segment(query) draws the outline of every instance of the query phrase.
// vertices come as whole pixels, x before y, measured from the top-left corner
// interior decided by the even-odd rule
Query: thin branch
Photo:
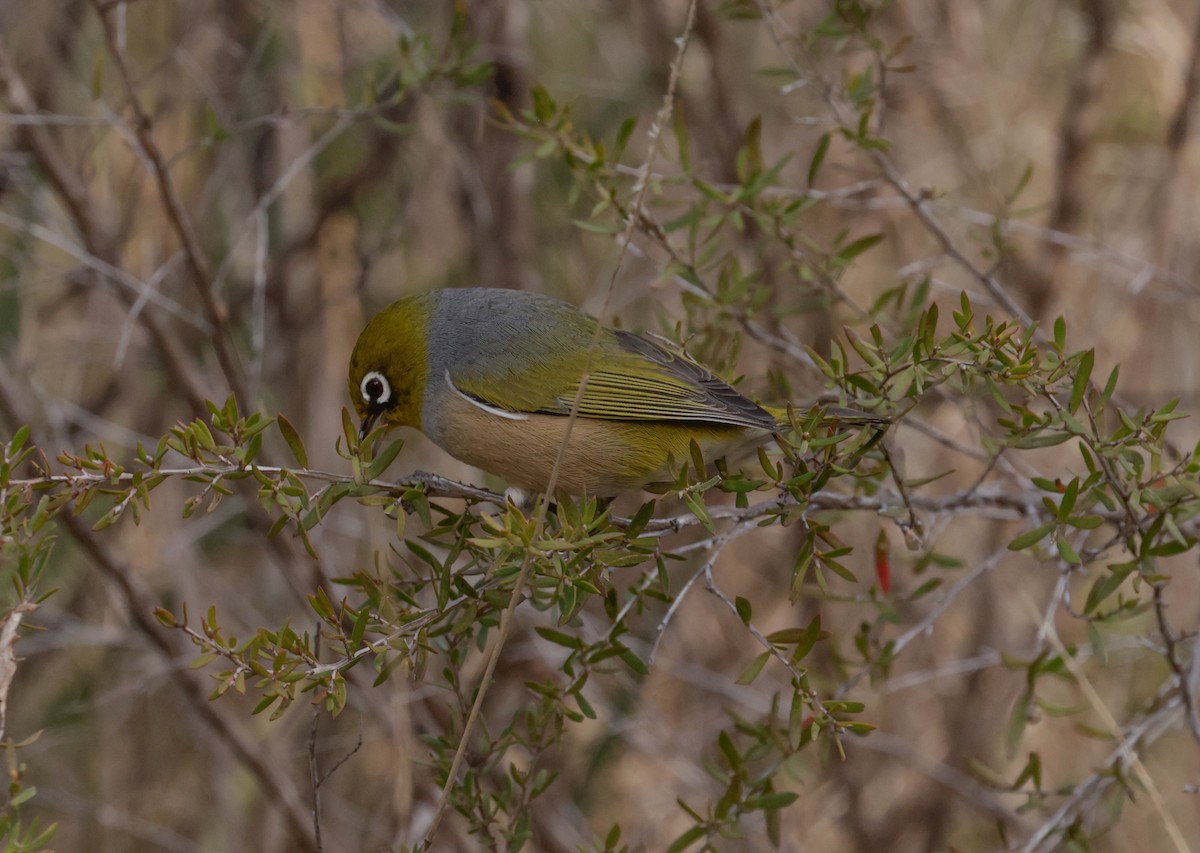
[[[918,637],[931,630],[943,613],[958,599],[959,595],[992,570],[1005,555],[1011,553],[1005,549],[998,549],[979,563],[966,575],[958,580],[925,615],[922,619],[899,636],[892,644],[892,658],[897,657],[903,649]],[[864,669],[847,679],[834,693],[834,698],[842,698],[868,675],[868,670]]]
[[[1106,769],[1127,764],[1131,765],[1140,782],[1144,785],[1171,841],[1178,853],[1190,853],[1190,848],[1180,828],[1168,809],[1152,776],[1141,761],[1139,747],[1144,748],[1145,744],[1125,732],[1112,715],[1099,693],[1051,626],[1048,636],[1057,653],[1105,726],[1117,741],[1119,745],[1105,765]],[[1035,850],[1051,831],[1063,825],[1062,820],[1072,812],[1066,811],[1054,822],[1049,822],[1033,835],[1022,849],[1024,853],[1030,853]],[[1175,717],[1179,704],[1178,700],[1167,704]],[[1095,772],[1092,778],[1108,775]],[[1147,719],[1154,719],[1156,715],[1152,715]]]
[[[744,521],[730,530],[697,544],[696,550],[702,550],[707,552],[706,558],[679,590],[660,619],[655,630],[655,639],[651,647],[647,660],[647,665],[653,665],[666,630],[691,589],[702,578],[707,578],[710,590],[712,589],[711,570],[727,546],[733,541],[756,528],[758,523],[752,521]]]
[[[308,759],[310,775],[310,786],[312,825],[313,836],[315,849],[320,853],[324,850],[322,841],[320,815],[320,787],[321,777],[316,753],[317,749],[319,723],[322,715],[321,708],[314,708],[312,716],[312,720],[308,742]],[[319,641],[320,635],[319,631],[314,634]]]
[[[83,235],[85,244],[95,250],[102,247],[96,254],[106,256],[111,248],[111,238],[96,216],[91,197],[85,185],[70,168],[42,122],[33,122],[19,126],[18,136],[24,140],[27,148],[33,152],[47,177],[58,193]],[[41,114],[11,58],[4,43],[0,40],[0,83],[4,84],[6,95],[11,109],[18,115],[40,118]]]
[[[121,272],[111,234],[103,227],[97,205],[80,178],[67,166],[65,158],[44,126],[35,124],[21,127],[18,135],[46,175],[51,186],[68,211],[83,240],[83,250],[78,253],[80,260],[99,271],[105,270],[101,277],[122,283],[129,289],[117,288],[117,295],[128,305],[135,303],[130,291],[142,294],[145,286]],[[205,391],[204,384],[192,368],[177,339],[151,312],[141,312],[140,320],[162,358],[179,391],[197,415],[206,412],[205,401],[213,396]],[[0,79],[12,109],[21,114],[40,115],[2,40],[0,42]],[[31,226],[29,230],[43,239],[50,233]],[[62,240],[55,244],[67,251],[68,241]]]
[[[931,760],[922,749],[915,747],[912,739],[881,730],[875,730],[867,738],[848,738],[845,742],[851,746],[851,750],[863,750],[883,754],[899,760],[906,769],[916,770],[976,808],[1011,826],[1018,823],[1018,818],[997,796],[972,777],[942,762]]]
[[[18,632],[22,620],[37,609],[37,605],[30,601],[23,601],[10,610],[0,627],[0,743],[4,740],[7,728],[7,713],[9,692],[17,670],[18,659],[15,654],[14,648],[19,637]]]
[[[1159,632],[1165,644],[1165,656],[1179,683],[1179,691],[1184,704],[1186,722],[1194,738],[1200,743],[1200,717],[1198,713],[1192,671],[1195,667],[1195,660],[1199,657],[1195,633],[1182,636],[1178,635],[1171,626],[1167,614],[1166,583],[1160,581],[1153,584],[1153,597],[1154,609]],[[1180,646],[1191,640],[1193,660],[1191,664],[1185,664],[1180,655]]]
[[[259,746],[218,713],[202,687],[176,659],[175,650],[153,615],[158,602],[134,572],[117,560],[79,517],[64,513],[59,520],[124,601],[128,615],[134,625],[150,642],[151,648],[167,662],[173,679],[187,701],[187,705],[213,735],[230,750],[238,761],[257,781],[267,795],[265,801],[281,814],[294,841],[305,851],[317,852],[308,815],[296,790],[289,779],[259,753]]]
[[[978,266],[960,250],[933,213],[930,193],[923,190],[914,192],[886,152],[871,148],[867,152],[882,174],[885,180],[904,200],[942,247],[943,251],[979,282],[1006,311],[1027,325],[1032,325],[1032,319],[1011,297],[991,272]],[[798,43],[795,36],[766,0],[757,0],[759,9],[767,25],[767,31],[781,54],[786,57],[800,76],[807,76],[785,44],[785,40]],[[828,105],[842,126],[853,126],[858,120],[848,114],[846,108],[834,95],[833,85],[822,84],[822,90]]]
[[[1087,202],[1085,192],[1087,156],[1101,111],[1100,98],[1113,30],[1115,10],[1107,0],[1086,0],[1082,4],[1088,27],[1088,36],[1081,56],[1073,71],[1059,123],[1054,180],[1054,190],[1048,224],[1055,231],[1072,232],[1080,226]],[[1047,244],[1048,251],[1043,257],[1039,272],[1029,289],[1029,294],[1038,315],[1049,304],[1055,283],[1060,279],[1064,251],[1056,244]]]
[[[844,493],[825,490],[808,495],[803,503],[811,510],[865,511],[883,514],[902,508],[932,513],[971,511],[986,517],[1014,520],[1056,518],[1055,514],[1042,503],[1043,492],[1035,488],[1018,489],[1008,486],[984,489],[974,486],[945,495],[910,495],[906,498],[883,490],[871,495]],[[400,498],[413,487],[423,487],[429,496],[466,499],[506,505],[505,495],[442,477],[418,472],[392,480],[374,479],[363,484]],[[231,463],[226,465],[201,465],[153,469],[153,473],[169,478],[185,480],[196,477],[218,479],[255,471],[268,477],[279,478],[285,473],[306,479],[335,484],[356,484],[354,476],[319,470],[265,466],[242,467]],[[136,476],[146,476],[143,471],[124,471],[106,476],[103,472],[87,470],[76,473],[49,474],[37,477],[11,478],[10,487],[31,488],[58,485],[81,488],[129,485]],[[792,495],[782,495],[742,507],[713,507],[709,511],[713,519],[739,522],[749,519],[761,519],[773,513],[783,513],[802,504]],[[678,532],[700,523],[693,513],[650,519],[645,528],[648,533]],[[1096,507],[1089,512],[1115,525],[1128,519],[1125,512]],[[617,516],[612,521],[618,526],[628,525],[629,519]]]
[[[344,112],[339,115],[337,121],[302,152],[290,161],[287,167],[266,192],[258,199],[253,210],[246,216],[237,232],[233,242],[217,270],[213,280],[213,287],[221,287],[232,265],[236,251],[251,234],[258,233],[260,243],[268,241],[268,235],[265,231],[266,215],[268,210],[302,171],[310,166],[313,161],[365,112]],[[256,263],[256,287],[258,280]]]
[[[104,31],[109,54],[123,83],[134,118],[132,128],[141,152],[151,164],[155,183],[166,215],[180,241],[196,288],[208,320],[214,328],[211,343],[224,376],[240,408],[247,409],[250,404],[241,369],[237,364],[228,339],[229,310],[216,290],[205,255],[180,199],[167,162],[154,137],[152,119],[142,106],[119,44],[116,30],[101,0],[92,0]]]
[[[144,304],[152,304],[177,317],[201,333],[211,334],[212,328],[208,322],[191,312],[174,300],[158,292],[156,286],[159,274],[149,282],[143,282],[120,267],[115,266],[81,246],[72,242],[62,235],[40,224],[0,211],[0,224],[14,233],[28,235],[69,255],[101,277],[111,281],[128,291],[131,296],[135,296],[131,317],[136,316]],[[162,267],[163,272],[169,268],[170,261]]]
[[[1185,72],[1183,85],[1166,134],[1165,144],[1170,160],[1174,163],[1178,162],[1192,125],[1192,120],[1195,104],[1200,92],[1200,10],[1196,10],[1196,14],[1191,37],[1191,48]]]

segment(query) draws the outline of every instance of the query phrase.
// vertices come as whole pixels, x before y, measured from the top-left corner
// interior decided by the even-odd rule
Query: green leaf
[[[533,101],[534,114],[538,121],[546,125],[557,111],[557,106],[545,87],[539,84],[534,86],[531,93]]]
[[[750,685],[758,676],[771,656],[771,652],[763,652],[757,656],[745,670],[737,678],[736,683],[740,685]]]
[[[857,583],[857,579],[854,573],[850,569],[834,560],[827,557],[822,557],[821,561],[821,565],[829,569],[843,579],[851,583]]]
[[[1089,591],[1083,611],[1086,616],[1094,612],[1099,605],[1122,585],[1125,580],[1136,568],[1136,562],[1109,565],[1109,573],[1096,581]]]
[[[398,440],[391,443],[365,467],[364,478],[368,481],[375,480],[389,467],[403,447],[403,440]]]
[[[618,655],[620,659],[636,673],[640,675],[644,675],[648,674],[648,668],[645,663],[638,656],[626,648]]]
[[[628,539],[635,539],[641,534],[652,517],[657,504],[656,500],[650,500],[643,504],[631,519],[628,524],[625,532]]]
[[[204,112],[206,130],[208,137],[207,142],[218,142],[226,140],[231,136],[230,132],[223,127],[216,112],[211,105],[206,105]]]
[[[837,252],[833,259],[844,265],[848,264],[854,259],[882,241],[885,236],[881,233],[864,236],[854,241]]]
[[[202,420],[195,420],[190,426],[190,430],[196,442],[202,447],[211,452],[215,452],[216,444],[213,436],[207,425]]]
[[[97,50],[93,66],[91,78],[91,93],[93,100],[99,100],[103,97],[107,52],[104,50]]]
[[[915,601],[939,588],[942,584],[941,578],[933,578],[920,585],[910,596],[910,599]]]
[[[624,228],[619,223],[598,223],[577,219],[572,219],[571,222],[577,227],[587,232],[610,235],[618,233]]]
[[[1006,203],[1010,206],[1014,204],[1026,188],[1034,173],[1034,166],[1032,162],[1028,162],[1021,175],[1013,189],[1009,192]]]
[[[738,153],[736,166],[739,180],[746,182],[763,169],[764,160],[762,150],[762,121],[761,116],[755,116],[749,123],[746,130],[744,145]]]
[[[351,452],[356,451],[359,445],[359,440],[358,436],[359,430],[358,426],[355,424],[352,416],[347,408],[343,407],[341,411],[342,418],[343,436],[347,443],[347,447]]]
[[[37,790],[36,786],[31,786],[22,790],[11,798],[8,803],[9,808],[15,807],[27,802],[36,796]],[[24,847],[9,847],[8,850],[16,850],[33,849]]]
[[[1079,482],[1078,478],[1073,478],[1066,486],[1062,499],[1058,508],[1057,515],[1059,521],[1063,521],[1068,517],[1075,505],[1078,496],[1079,488]]]
[[[749,601],[743,597],[737,596],[735,600],[735,608],[738,616],[745,625],[749,625],[752,618],[752,607]]]
[[[715,534],[715,526],[711,515],[701,500],[694,494],[689,492],[684,495],[684,502],[707,531]]]
[[[28,425],[21,425],[14,434],[9,444],[8,453],[10,457],[15,457],[27,440],[30,434],[30,429]]]
[[[707,831],[703,826],[693,826],[677,837],[667,849],[667,853],[681,853],[692,844],[705,836]]]
[[[1005,734],[1006,750],[1009,757],[1015,756],[1026,726],[1029,720],[1028,716],[1030,707],[1031,694],[1027,689],[1019,697],[1010,714]]]
[[[1111,397],[1115,391],[1119,375],[1119,365],[1114,367],[1108,378],[1103,390],[1099,401],[1101,406],[1105,405]]]
[[[672,116],[673,126],[673,133],[675,138],[681,171],[685,174],[689,174],[691,170],[690,143],[685,110],[683,101],[678,101],[675,106],[674,112]],[[634,121],[633,119],[626,119],[627,124]],[[629,131],[633,129],[631,124]]]
[[[731,769],[738,769],[743,763],[743,757],[737,749],[732,739],[727,732],[723,730],[719,733],[717,744],[726,761]]]
[[[1038,431],[1014,437],[1008,442],[1010,447],[1021,449],[1031,449],[1055,446],[1065,442],[1073,437],[1070,432],[1054,432]]]
[[[824,161],[828,151],[831,137],[829,132],[822,134],[818,141],[808,169],[807,182],[810,187],[814,184],[818,173]]]
[[[297,431],[287,418],[281,414],[276,417],[276,422],[280,432],[298,464],[302,468],[308,468],[308,459],[304,445]]]
[[[1090,349],[1082,355],[1076,369],[1068,410],[1072,415],[1078,409],[1082,402],[1088,388],[1094,364],[1094,349]]]
[[[577,705],[587,719],[597,720],[597,713],[583,695],[582,691],[576,691],[573,695]]]
[[[611,158],[613,162],[619,161],[630,138],[637,124],[637,117],[628,117],[622,123],[619,128],[615,139],[613,152]]]
[[[790,659],[792,664],[798,663],[807,655],[822,636],[820,614],[817,613],[803,632],[796,644]]]
[[[936,341],[936,332],[939,312],[937,302],[930,304],[923,314],[919,323],[918,338],[923,342],[926,353],[934,352]]]
[[[354,623],[348,645],[348,652],[353,653],[360,648],[365,631],[370,615],[370,609],[366,606],[361,606]]]
[[[1082,563],[1081,559],[1074,549],[1064,537],[1060,536],[1056,538],[1057,549],[1063,560],[1072,565],[1079,565]]]
[[[1018,536],[1008,544],[1008,550],[1017,551],[1023,550],[1039,542],[1056,529],[1056,523],[1047,523],[1024,533]]]
[[[538,635],[553,643],[572,649],[582,649],[584,644],[580,638],[543,626],[539,626],[535,628]]]
[[[689,451],[692,464],[698,478],[705,478],[707,465],[702,452],[697,441],[693,438],[689,443]]]
[[[779,809],[792,805],[798,798],[798,794],[794,792],[771,792],[759,796],[747,798],[744,803],[744,807],[748,810],[772,810]]]

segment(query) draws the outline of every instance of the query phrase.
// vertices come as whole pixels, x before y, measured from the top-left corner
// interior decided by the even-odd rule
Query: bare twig
[[[162,629],[152,615],[157,607],[156,599],[134,572],[120,562],[79,517],[65,513],[59,520],[124,601],[129,618],[150,643],[151,648],[169,664],[173,679],[187,701],[187,705],[218,741],[225,745],[267,793],[266,802],[280,812],[294,840],[304,851],[316,851],[308,815],[296,790],[287,776],[264,758],[256,744],[217,712],[204,690],[185,667],[177,662],[175,650]]]
[[[318,853],[324,850],[322,842],[320,810],[320,787],[321,777],[317,757],[318,730],[322,712],[317,708],[313,710],[308,743],[308,759],[310,775],[310,786],[311,806],[314,846]],[[319,631],[314,635],[319,639],[320,635]]]
[[[38,124],[21,126],[18,136],[33,155],[71,216],[82,237],[83,249],[74,254],[106,278],[125,285],[116,292],[129,305],[135,304],[133,293],[142,294],[147,287],[121,272],[112,236],[102,224],[103,219],[96,204],[80,177],[67,166],[67,162],[45,126]],[[192,410],[198,414],[206,412],[205,401],[212,396],[204,390],[204,384],[191,366],[177,339],[152,312],[143,312],[138,316],[175,382],[177,390],[187,399]],[[0,78],[11,108],[17,113],[36,116],[40,114],[2,41],[0,41]],[[48,232],[39,226],[29,230],[46,240]],[[55,243],[66,251],[70,241],[60,240]]]
[[[1059,125],[1054,193],[1048,225],[1055,231],[1072,232],[1079,226],[1086,202],[1084,191],[1087,152],[1100,114],[1099,99],[1113,31],[1115,10],[1107,0],[1086,0],[1083,5],[1089,27],[1089,35],[1071,80]],[[1047,244],[1048,253],[1044,260],[1039,278],[1029,294],[1035,306],[1034,314],[1040,314],[1050,301],[1053,285],[1059,280],[1063,257],[1063,250],[1055,244]]]
[[[1067,649],[1051,626],[1048,636],[1056,651],[1106,728],[1120,744],[1106,762],[1105,768],[1129,765],[1148,792],[1151,801],[1177,853],[1190,853],[1191,849],[1166,805],[1155,781],[1140,759],[1139,750],[1145,747],[1147,740],[1141,733],[1142,727],[1136,727],[1132,733],[1126,731],[1118,724],[1102,698],[1078,663]],[[1029,838],[1022,851],[1026,853],[1039,849],[1048,836],[1065,825],[1064,819],[1071,814],[1068,805],[1079,800],[1072,796],[1064,805],[1062,810]],[[1161,716],[1169,709],[1171,718],[1177,716],[1179,704],[1177,700],[1169,703],[1157,713],[1149,715],[1142,725]],[[1109,776],[1107,782],[1112,782],[1111,775],[1097,771],[1092,774],[1091,780],[1099,781],[1101,776]],[[1087,789],[1088,785],[1080,785],[1079,790]]]
[[[3,742],[6,733],[8,697],[12,682],[17,670],[18,659],[15,654],[14,647],[19,638],[18,631],[22,620],[37,609],[37,605],[29,601],[23,601],[12,609],[4,619],[0,631],[0,742]]]
[[[152,119],[142,106],[118,41],[116,29],[101,0],[92,0],[104,30],[108,50],[125,88],[134,118],[132,128],[142,155],[149,161],[164,210],[181,243],[190,272],[208,320],[214,328],[211,342],[223,374],[240,408],[245,409],[250,405],[241,370],[237,363],[228,338],[229,310],[215,288],[206,257],[180,199],[166,159],[154,137]]]
[[[910,738],[877,729],[868,738],[850,738],[845,741],[852,750],[862,750],[884,754],[900,761],[904,767],[916,770],[943,787],[949,792],[982,811],[1011,826],[1018,823],[1017,816],[996,795],[971,776],[944,763],[930,759],[923,750],[914,746]]]
[[[321,827],[320,800],[320,789],[324,783],[328,779],[354,755],[360,750],[363,744],[361,728],[356,745],[338,760],[325,773],[321,772],[317,755],[319,722],[322,716],[322,709],[318,707],[313,710],[312,720],[308,742],[308,757],[310,776],[312,820],[315,846],[318,853],[324,850]],[[314,632],[315,642],[314,652],[319,653],[321,634],[319,628]]]
[[[743,521],[728,531],[696,544],[696,549],[707,552],[705,559],[678,591],[659,621],[655,631],[655,639],[648,654],[647,664],[653,664],[667,628],[692,588],[701,578],[705,578],[712,589],[711,570],[727,546],[733,541],[756,528],[758,523],[751,521]]]
[[[1165,595],[1167,584],[1163,582],[1155,582],[1153,586],[1153,597],[1154,609],[1159,632],[1165,643],[1165,656],[1179,683],[1179,691],[1184,705],[1186,722],[1194,738],[1200,743],[1200,715],[1197,710],[1196,686],[1193,682],[1193,672],[1196,658],[1200,656],[1196,647],[1196,633],[1182,637],[1171,627],[1167,613],[1168,606]],[[1192,647],[1192,663],[1186,663],[1181,657],[1181,646],[1190,641]]]
[[[1167,131],[1165,142],[1171,161],[1177,161],[1190,132],[1195,104],[1200,92],[1200,10],[1194,10],[1196,14],[1191,37],[1191,48],[1184,75],[1184,82]]]
[[[1012,520],[1054,518],[1054,513],[1042,503],[1043,492],[1035,488],[1018,489],[1010,486],[984,489],[975,484],[969,488],[944,495],[909,495],[906,499],[896,494],[882,491],[869,495],[844,493],[824,490],[808,496],[805,503],[812,511],[847,510],[887,513],[899,507],[932,513],[970,512],[987,517]],[[399,498],[415,486],[423,487],[430,496],[484,501],[503,506],[507,500],[504,495],[442,477],[419,472],[392,480],[375,479],[365,484]],[[57,485],[85,488],[106,484],[129,485],[140,472],[128,471],[106,475],[98,470],[10,479],[9,486],[24,488]],[[709,511],[713,519],[737,522],[749,519],[758,519],[799,506],[799,500],[789,495],[781,495],[742,507],[713,507]],[[220,478],[246,471],[245,467],[230,464],[159,468],[153,472],[168,478],[186,480],[197,477]],[[321,482],[350,484],[355,482],[353,476],[314,469],[286,468],[254,465],[253,470],[270,477],[279,477],[285,472],[302,478]],[[676,532],[700,524],[692,513],[655,518],[646,523],[646,531],[652,533]],[[1127,519],[1125,512],[1094,507],[1090,512],[1116,525]],[[616,517],[612,520],[619,526],[627,524],[629,519]]]

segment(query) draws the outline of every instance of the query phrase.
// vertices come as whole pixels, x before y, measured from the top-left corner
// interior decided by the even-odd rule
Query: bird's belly
[[[557,478],[555,493],[606,497],[670,478],[679,466],[690,459],[690,442],[695,439],[708,460],[766,440],[768,432],[740,426],[654,421],[624,421],[578,417],[574,422]],[[447,452],[462,461],[500,476],[514,485],[530,491],[545,491],[565,437],[568,417],[533,413],[518,419],[492,414],[459,397],[442,406],[438,417],[422,423],[422,431]]]

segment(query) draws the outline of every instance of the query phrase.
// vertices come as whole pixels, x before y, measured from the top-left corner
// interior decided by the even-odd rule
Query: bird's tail
[[[869,412],[849,407],[835,406],[821,406],[817,405],[806,409],[797,408],[796,413],[800,421],[804,420],[815,408],[821,412],[823,421],[835,421],[854,426],[891,423],[894,419],[887,414]],[[781,426],[785,426],[790,423],[788,409],[779,407],[763,407],[777,419]]]

